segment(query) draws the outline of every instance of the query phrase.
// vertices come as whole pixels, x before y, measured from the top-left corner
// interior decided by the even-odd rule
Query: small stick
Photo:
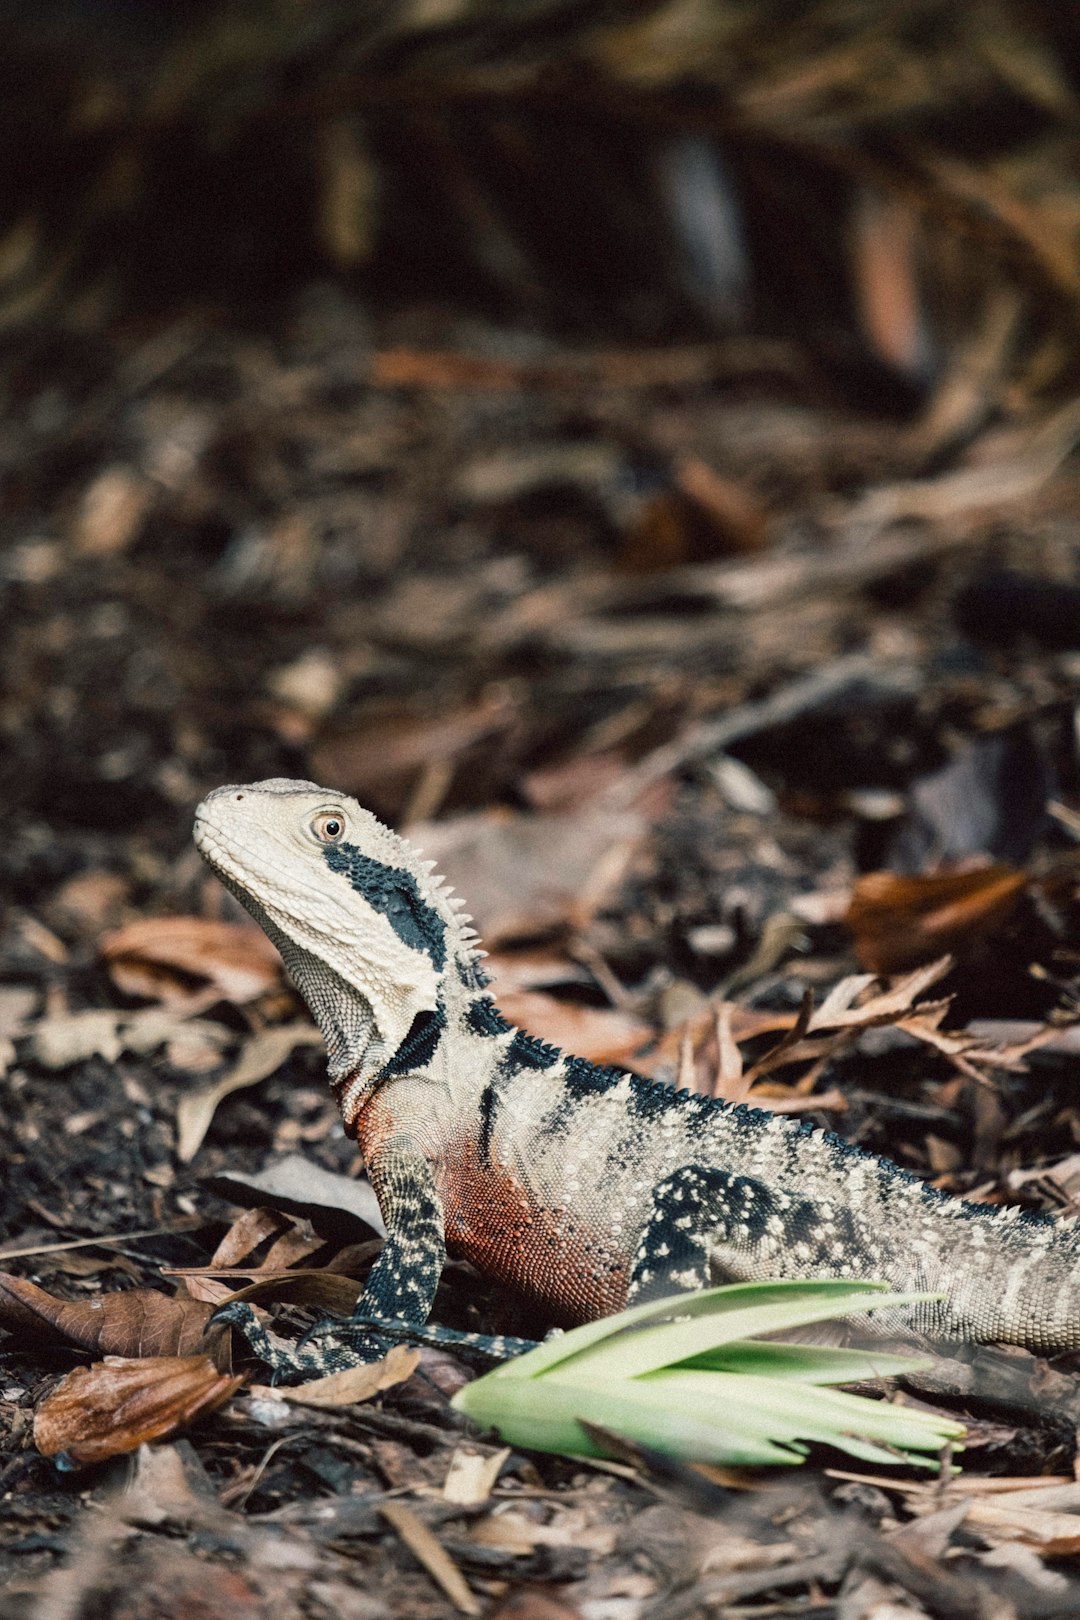
[[[173,1224],[111,1236],[87,1237],[20,1249],[0,1250],[0,1261],[43,1255],[91,1246],[116,1246],[148,1238],[191,1230],[205,1224],[202,1218],[194,1215],[182,1217]]]

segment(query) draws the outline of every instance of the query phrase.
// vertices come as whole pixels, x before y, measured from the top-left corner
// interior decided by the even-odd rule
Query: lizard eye
[[[345,834],[345,822],[343,816],[334,812],[324,811],[315,815],[309,825],[313,835],[320,843],[331,844],[338,843]]]

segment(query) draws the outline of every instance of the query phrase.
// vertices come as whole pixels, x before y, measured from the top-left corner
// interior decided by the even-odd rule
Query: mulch
[[[663,349],[575,349],[432,311],[380,315],[317,287],[242,327],[210,312],[67,335],[62,345],[23,333],[0,341],[4,523],[0,792],[10,812],[0,862],[6,904],[0,940],[4,1269],[67,1301],[182,1284],[171,1272],[207,1269],[245,1199],[236,1181],[287,1155],[357,1178],[310,1042],[210,1107],[191,1153],[177,1151],[185,1103],[232,1071],[260,1036],[304,1017],[272,965],[229,980],[230,948],[178,946],[167,920],[242,921],[190,848],[191,811],[210,786],[277,775],[331,781],[408,831],[450,872],[492,947],[501,1003],[539,1032],[608,1059],[733,1095],[746,1076],[722,1051],[714,1010],[731,1003],[748,1070],[813,993],[817,1005],[847,975],[900,975],[949,952],[938,1045],[887,1026],[752,1079],[756,1093],[962,1192],[1070,1213],[1080,1184],[1072,1025],[1080,1006],[1076,933],[1080,620],[1066,610],[1075,595],[1077,480],[1067,408],[955,449],[814,388],[795,345],[728,340]],[[464,1370],[428,1351],[413,1376],[365,1405],[317,1412],[248,1392],[151,1450],[65,1473],[33,1448],[33,1410],[87,1351],[25,1335],[3,1344],[0,1615],[491,1616],[493,1620],[640,1620],[703,1615],[1047,1614],[1075,1603],[1077,1384],[1070,1365],[992,1349],[949,1364],[919,1393],[972,1419],[963,1483],[861,1474],[824,1455],[782,1479],[703,1470],[640,1453],[601,1466],[510,1452],[467,1433],[447,1399]],[[450,1325],[543,1332],[521,1307],[458,1265],[449,1269],[436,1315]],[[316,1265],[362,1231],[320,1232],[314,1199],[291,1216]],[[473,1498],[448,1483],[471,1456],[498,1460]],[[109,950],[118,930],[157,920],[160,930]]]

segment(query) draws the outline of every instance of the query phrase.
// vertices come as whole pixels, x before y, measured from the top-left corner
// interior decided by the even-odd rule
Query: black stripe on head
[[[406,870],[389,866],[364,855],[354,846],[347,844],[325,846],[324,856],[331,870],[346,877],[354,889],[370,905],[387,919],[403,943],[428,955],[437,970],[442,970],[446,962],[446,926],[435,910],[422,898],[416,879]]]

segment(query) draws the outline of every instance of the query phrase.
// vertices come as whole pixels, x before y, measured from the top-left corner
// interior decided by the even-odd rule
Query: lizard
[[[358,1142],[388,1233],[352,1318],[323,1320],[298,1346],[266,1332],[247,1303],[227,1304],[220,1310],[282,1381],[303,1380],[369,1361],[386,1349],[372,1323],[424,1330],[448,1252],[533,1302],[555,1326],[568,1327],[662,1295],[724,1282],[817,1277],[884,1281],[903,1292],[939,1295],[901,1313],[907,1326],[941,1341],[1008,1341],[1045,1353],[1080,1347],[1080,1226],[1047,1214],[963,1200],[809,1122],[700,1095],[569,1055],[507,1022],[494,1004],[472,920],[428,860],[352,798],[309,782],[278,778],[213,790],[197,808],[194,837],[202,857],[268,934],[325,1038],[329,1077],[348,1134]]]

